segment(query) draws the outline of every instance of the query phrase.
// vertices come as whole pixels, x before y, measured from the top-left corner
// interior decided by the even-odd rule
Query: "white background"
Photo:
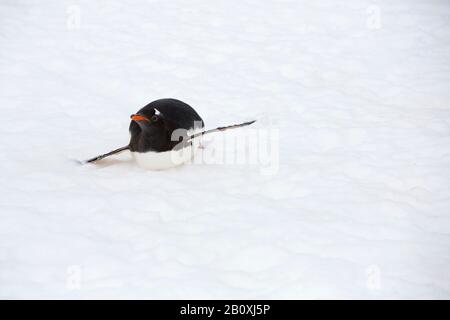
[[[0,0],[0,298],[450,298],[450,3],[444,0],[346,1],[247,1],[24,1]],[[95,165],[79,166],[72,159],[85,159],[128,143],[129,116],[150,101],[171,96],[193,105],[209,128],[257,118],[253,128],[264,130],[268,119],[280,130],[278,172],[267,176],[255,165],[187,165],[170,171],[150,172],[137,167],[126,153]],[[219,142],[213,139],[205,150],[219,148]],[[243,135],[245,130],[222,134]]]

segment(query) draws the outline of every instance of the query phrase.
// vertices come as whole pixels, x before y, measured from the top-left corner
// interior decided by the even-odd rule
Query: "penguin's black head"
[[[158,152],[170,150],[171,146],[170,136],[171,132],[168,132],[165,122],[164,116],[155,109],[151,108],[144,109],[146,110],[141,110],[136,114],[130,116],[131,120],[130,129],[131,138],[130,145],[130,150],[139,152],[154,151]]]
[[[164,128],[164,117],[155,109],[151,110],[144,110],[130,116],[131,120],[139,126],[141,130],[149,131],[159,131]]]

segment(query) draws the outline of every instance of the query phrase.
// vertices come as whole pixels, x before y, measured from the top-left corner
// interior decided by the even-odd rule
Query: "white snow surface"
[[[0,298],[147,298],[274,299],[359,298],[450,298],[450,2],[445,0],[343,1],[257,0],[127,1],[0,1],[0,139],[1,147],[0,214]],[[191,104],[204,119],[207,129],[255,119],[254,129],[265,129],[268,118],[279,131],[279,166],[274,174],[263,174],[256,165],[191,164],[165,171],[146,171],[138,167],[127,152],[94,165],[78,165],[72,159],[85,159],[127,144],[129,116],[150,101],[170,96]],[[244,128],[213,135],[245,135]],[[204,150],[219,148],[219,140],[212,138]]]

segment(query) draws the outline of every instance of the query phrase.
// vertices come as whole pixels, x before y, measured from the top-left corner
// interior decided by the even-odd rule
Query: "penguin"
[[[163,170],[178,166],[191,161],[200,146],[200,139],[202,135],[210,133],[250,125],[256,121],[251,121],[235,125],[227,126],[204,131],[204,121],[194,109],[186,103],[176,99],[167,98],[154,101],[141,108],[137,113],[130,115],[131,122],[129,127],[130,141],[128,145],[99,156],[84,161],[84,163],[95,163],[109,156],[128,150],[131,154],[133,158],[140,167],[151,170]]]

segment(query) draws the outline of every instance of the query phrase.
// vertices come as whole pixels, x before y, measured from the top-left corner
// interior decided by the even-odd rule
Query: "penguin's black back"
[[[188,130],[195,127],[200,128],[204,127],[204,123],[202,119],[198,114],[192,107],[185,103],[179,100],[170,98],[156,100],[148,104],[137,113],[145,112],[146,109],[156,109],[163,114],[165,120],[170,121],[175,128],[180,128]]]

